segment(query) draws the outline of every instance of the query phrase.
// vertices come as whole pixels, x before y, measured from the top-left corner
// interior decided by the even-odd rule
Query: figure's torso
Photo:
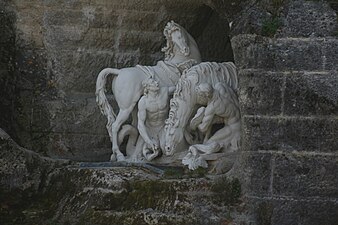
[[[159,94],[154,98],[148,95],[145,102],[146,106],[147,116],[146,120],[146,124],[150,126],[150,127],[155,126],[163,126],[168,114],[169,109],[168,102],[168,93],[167,88],[162,88]]]

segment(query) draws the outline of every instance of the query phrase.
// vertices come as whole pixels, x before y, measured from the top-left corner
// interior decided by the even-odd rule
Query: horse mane
[[[184,72],[181,79],[187,78],[192,76],[196,76],[197,80],[197,85],[206,81],[209,81],[213,87],[216,83],[220,82],[224,82],[230,87],[236,91],[237,91],[238,87],[238,83],[237,70],[235,65],[231,62],[215,63],[217,62],[203,62],[197,65],[196,65],[185,71]]]

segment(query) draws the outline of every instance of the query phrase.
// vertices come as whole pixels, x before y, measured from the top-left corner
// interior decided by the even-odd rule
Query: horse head
[[[175,151],[177,146],[183,141],[184,135],[183,136],[185,127],[180,125],[183,118],[183,116],[182,118],[184,111],[182,108],[182,102],[180,103],[176,99],[172,99],[170,102],[170,108],[169,117],[166,121],[165,130],[166,135],[165,136],[165,154],[169,156],[174,154],[174,150]]]
[[[181,26],[173,21],[169,21],[171,22],[168,22],[165,28],[163,33],[167,40],[166,46],[161,50],[166,53],[165,54],[165,60],[168,61],[172,60],[176,55],[182,55],[186,60],[190,59],[194,59],[197,63],[201,62],[201,59],[199,51],[196,43],[192,36]]]

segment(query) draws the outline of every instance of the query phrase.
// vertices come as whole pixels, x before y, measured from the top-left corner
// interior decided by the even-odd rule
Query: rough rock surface
[[[206,176],[202,170],[194,173],[185,173],[181,168],[156,168],[149,165],[135,165],[127,167],[123,165],[114,165],[110,163],[72,163],[68,161],[56,160],[39,156],[37,153],[24,149],[16,144],[2,129],[0,135],[0,154],[1,158],[0,171],[0,208],[1,224],[45,224],[131,224],[139,225],[146,224],[217,224],[246,221],[241,212],[245,206],[241,202],[241,185],[237,179],[227,179],[223,176],[219,177]]]
[[[13,124],[16,123],[13,113],[16,105],[16,100],[15,96],[17,92],[15,83],[18,81],[14,75],[15,55],[15,29],[14,31],[15,16],[14,12],[8,9],[8,3],[1,0],[0,5],[0,69],[0,82],[1,86],[0,91],[1,100],[0,103],[0,121],[1,127],[14,136],[15,135],[14,128]]]

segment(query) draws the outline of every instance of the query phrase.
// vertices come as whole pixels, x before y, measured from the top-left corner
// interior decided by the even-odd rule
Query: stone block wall
[[[282,13],[278,15],[281,23],[273,37],[265,37],[259,31],[249,35],[244,29],[233,36],[232,41],[235,61],[240,70],[240,97],[243,124],[242,137],[242,151],[238,171],[241,175],[247,201],[251,208],[252,221],[256,224],[302,224],[313,225],[338,223],[338,138],[338,54],[338,40],[336,33],[338,26],[336,13],[327,2],[295,0],[283,5]]]

